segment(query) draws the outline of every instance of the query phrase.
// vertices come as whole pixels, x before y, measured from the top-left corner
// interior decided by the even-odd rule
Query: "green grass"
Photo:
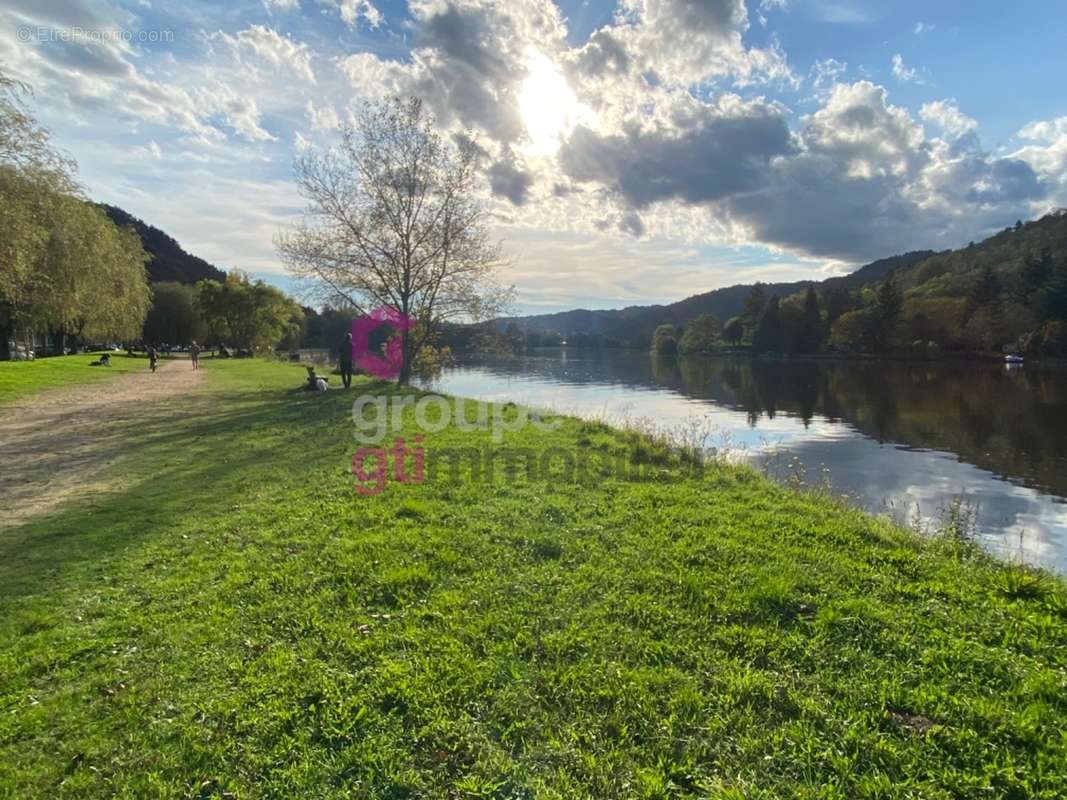
[[[130,357],[123,353],[111,352],[112,367],[89,367],[90,363],[98,359],[101,353],[92,353],[44,358],[33,361],[0,361],[0,405],[14,401],[41,390],[71,385],[93,383],[108,380],[118,375],[147,369],[147,359],[143,357]]]
[[[819,496],[784,489],[745,469],[716,466],[693,478],[663,450],[595,423],[570,420],[555,434],[528,428],[506,439],[510,446],[617,454],[646,464],[643,479],[474,483],[442,476],[429,483],[391,484],[377,497],[353,491],[351,392],[301,393],[302,370],[263,362],[213,362],[204,367],[211,388],[159,424],[130,431],[123,492],[96,496],[0,536],[0,797],[745,798],[1062,798],[1067,774],[1067,595],[1059,579],[996,563],[955,540],[929,542]],[[489,434],[448,429],[427,436],[426,449],[489,444]],[[409,409],[403,436],[415,433]],[[394,390],[363,382],[356,389]]]

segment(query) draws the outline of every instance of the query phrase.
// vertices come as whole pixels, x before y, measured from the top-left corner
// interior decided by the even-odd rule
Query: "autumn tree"
[[[500,248],[489,240],[487,213],[477,172],[478,146],[469,138],[446,140],[420,99],[396,99],[366,106],[355,125],[343,128],[340,146],[325,153],[308,153],[296,162],[296,181],[309,205],[305,222],[278,237],[276,245],[290,272],[310,283],[326,299],[342,298],[364,313],[385,305],[415,321],[415,327],[401,333],[404,358],[398,382],[408,383],[417,354],[448,320],[480,320],[499,315],[513,294],[496,280],[502,261]]]

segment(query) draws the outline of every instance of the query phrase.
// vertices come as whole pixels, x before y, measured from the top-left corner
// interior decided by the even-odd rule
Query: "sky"
[[[35,113],[76,161],[88,197],[120,206],[172,235],[189,251],[225,269],[240,268],[295,292],[273,247],[274,235],[300,220],[305,207],[292,179],[295,156],[330,147],[363,105],[393,95],[423,96],[445,132],[473,134],[484,151],[481,187],[496,236],[510,256],[504,279],[515,285],[521,314],[668,302],[721,286],[764,280],[819,279],[908,249],[956,247],[1067,203],[1066,17],[1054,2],[983,0],[557,0],[0,0],[0,70],[32,86]]]

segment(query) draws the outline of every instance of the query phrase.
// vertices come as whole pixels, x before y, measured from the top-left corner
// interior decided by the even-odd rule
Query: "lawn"
[[[208,386],[162,425],[130,430],[121,491],[89,498],[0,536],[0,797],[737,798],[1055,798],[1067,784],[1067,592],[1059,579],[998,564],[951,537],[928,542],[821,496],[784,489],[747,469],[713,464],[701,475],[660,447],[597,423],[568,420],[554,433],[528,426],[504,442],[539,453],[587,453],[641,464],[641,476],[471,480],[461,469],[421,483],[389,481],[377,496],[354,490],[352,399],[358,392],[396,390],[363,380],[353,392],[301,393],[302,370],[278,363],[233,361],[205,364]],[[426,435],[425,452],[491,446],[490,434],[451,427]],[[401,436],[414,443],[414,412],[405,410]]]
[[[117,375],[148,369],[148,363],[146,357],[130,357],[123,353],[111,352],[112,367],[90,367],[90,363],[97,360],[102,353],[92,353],[44,358],[33,361],[0,361],[0,405],[14,401],[41,390],[71,385],[93,383],[108,380]]]

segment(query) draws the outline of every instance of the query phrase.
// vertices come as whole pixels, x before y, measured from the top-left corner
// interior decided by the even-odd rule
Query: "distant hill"
[[[1020,283],[1034,279],[1026,276],[1027,262],[1044,257],[1050,259],[1049,269],[1062,262],[1067,254],[1067,209],[1060,209],[1036,220],[1009,227],[979,243],[955,250],[936,254],[897,274],[906,292],[912,297],[962,297],[972,292],[979,276],[986,270],[992,271],[1005,293],[1021,291]]]
[[[140,237],[144,248],[152,258],[147,266],[150,281],[154,283],[167,281],[192,284],[204,279],[225,280],[225,273],[208,262],[187,252],[171,237],[161,230],[142,221],[120,208],[105,204],[98,204],[113,222],[121,227],[133,226]]]
[[[614,338],[645,348],[656,326],[667,323],[681,325],[702,314],[713,314],[722,321],[741,314],[745,300],[752,288],[752,284],[739,284],[696,295],[669,305],[635,306],[614,310],[575,310],[550,314],[508,318],[499,321],[502,326],[514,321],[525,331],[554,332],[569,337],[582,333]],[[767,296],[774,294],[784,297],[803,291],[812,283],[822,291],[834,288],[853,289],[863,285],[881,282],[890,271],[908,268],[934,255],[934,251],[917,251],[875,261],[848,275],[822,280],[764,284]]]

